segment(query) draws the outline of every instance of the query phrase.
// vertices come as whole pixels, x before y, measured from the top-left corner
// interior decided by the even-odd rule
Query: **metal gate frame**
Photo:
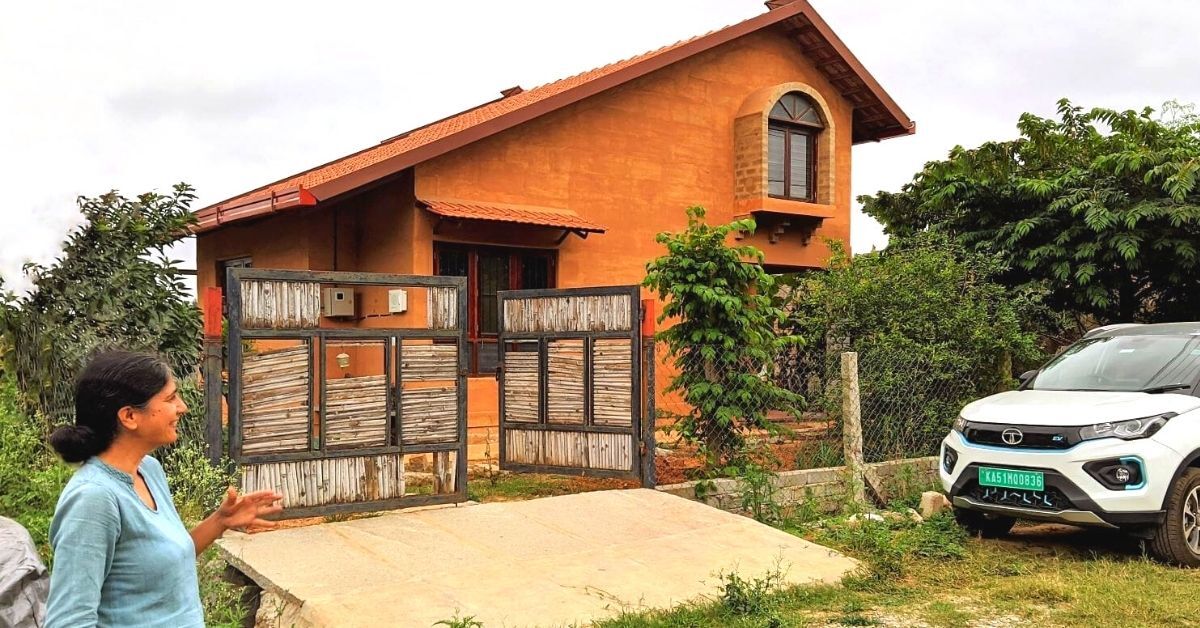
[[[226,276],[228,315],[228,421],[230,458],[240,464],[311,460],[386,454],[404,455],[456,451],[454,491],[449,493],[401,497],[389,499],[286,509],[283,516],[290,518],[463,502],[467,500],[467,311],[467,282],[465,277],[428,276],[354,272],[280,270],[249,268],[228,268]],[[316,351],[318,372],[323,379],[326,371],[325,341],[330,340],[382,340],[388,343],[384,353],[385,372],[390,373],[395,364],[395,384],[388,386],[387,446],[328,449],[325,385],[316,401],[321,427],[320,439],[314,439],[311,420],[309,424],[309,445],[308,450],[282,453],[242,455],[242,340],[281,340],[307,340],[310,350],[310,368],[312,352]],[[413,328],[334,328],[292,329],[248,328],[242,324],[242,280],[268,280],[343,285],[436,288],[456,289],[457,329],[442,330]],[[439,338],[457,340],[457,370],[456,377],[457,413],[456,442],[405,446],[400,437],[403,426],[401,410],[402,372],[399,366],[405,339],[424,339]],[[315,381],[309,378],[309,401],[313,403]]]
[[[647,487],[654,487],[654,395],[653,391],[654,341],[646,342],[647,350],[643,352],[642,319],[645,313],[640,297],[640,286],[625,286],[498,291],[499,320],[498,354],[499,442],[499,463],[502,470],[536,473],[549,473],[580,476],[638,479]],[[631,468],[627,470],[595,469],[508,462],[506,433],[508,429],[619,434],[630,434],[633,440],[631,451]],[[506,331],[505,301],[539,298],[628,295],[630,303],[630,329],[617,331],[558,331],[514,332]],[[594,340],[607,338],[629,339],[631,343],[631,427],[614,427],[594,424],[592,356]],[[547,421],[548,375],[548,342],[562,339],[582,339],[584,344],[584,424],[554,424]],[[531,341],[538,342],[538,423],[509,422],[505,406],[505,358],[508,342]],[[648,377],[643,380],[643,370]]]

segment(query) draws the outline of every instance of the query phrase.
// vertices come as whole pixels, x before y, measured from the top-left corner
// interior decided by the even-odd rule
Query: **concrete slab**
[[[736,571],[744,577],[759,577],[778,567],[787,583],[836,582],[858,563],[834,551],[739,516],[658,491],[639,489],[595,492],[531,500],[390,513],[378,517],[249,535],[231,533],[218,543],[227,560],[249,575],[281,602],[275,607],[266,604],[260,614],[274,615],[286,626],[428,626],[457,614],[474,617],[488,626],[554,626],[582,624],[629,609],[662,608],[717,593],[721,572]]]

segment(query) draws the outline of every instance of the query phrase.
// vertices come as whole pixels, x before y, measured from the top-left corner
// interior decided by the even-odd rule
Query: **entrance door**
[[[640,290],[635,286],[597,288],[499,291],[500,429],[500,465],[505,470],[635,478],[652,484],[653,447],[643,435],[643,394]]]

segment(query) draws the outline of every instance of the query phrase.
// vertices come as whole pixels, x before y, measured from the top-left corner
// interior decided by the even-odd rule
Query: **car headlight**
[[[967,425],[967,421],[964,417],[960,416],[955,419],[951,429],[960,433],[964,433]]]
[[[1088,440],[1111,437],[1126,440],[1132,440],[1150,437],[1162,428],[1169,419],[1177,415],[1174,411],[1154,416],[1117,422],[1107,422],[1080,428],[1080,440]]]

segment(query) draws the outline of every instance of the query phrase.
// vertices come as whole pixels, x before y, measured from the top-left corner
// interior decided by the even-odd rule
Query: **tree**
[[[24,270],[34,287],[24,298],[9,292],[0,293],[0,338],[5,338],[8,349],[3,355],[5,369],[15,375],[27,408],[52,422],[65,421],[73,415],[73,377],[92,352],[107,345],[161,353],[180,374],[193,369],[199,352],[200,316],[183,283],[177,261],[166,256],[166,248],[186,235],[193,219],[189,206],[196,196],[187,184],[178,184],[170,195],[148,193],[131,200],[113,192],[94,198],[81,197],[77,202],[87,224],[69,235],[61,255],[50,265],[28,264]]]
[[[877,461],[931,455],[965,403],[1012,386],[1013,363],[1031,365],[1042,358],[1027,320],[1042,309],[1038,294],[1015,295],[990,280],[1004,268],[992,259],[962,251],[937,236],[921,235],[909,242],[909,247],[849,257],[839,243],[830,243],[834,254],[824,272],[796,276],[782,292],[789,315],[784,330],[804,338],[803,349],[790,354],[784,365],[785,381],[804,383],[802,375],[817,371],[835,382],[839,375],[836,351],[847,350],[858,352],[860,396],[866,460]],[[827,389],[826,409],[836,416],[840,409],[841,389]]]
[[[750,246],[729,247],[727,241],[732,231],[754,231],[753,219],[738,220],[727,225],[709,226],[704,222],[705,210],[700,207],[687,208],[688,226],[682,233],[660,232],[655,240],[666,247],[667,253],[647,264],[647,275],[642,283],[656,292],[665,303],[658,322],[673,320],[673,324],[659,333],[674,360],[677,372],[666,392],[679,391],[691,410],[675,425],[684,439],[700,443],[714,464],[730,461],[739,451],[747,429],[773,429],[766,416],[769,409],[794,412],[801,399],[776,384],[772,373],[776,351],[792,340],[775,333],[784,313],[773,300],[774,280],[762,267],[763,253]]]
[[[1120,111],[1099,108],[1085,111],[1064,99],[1058,102],[1058,121],[1023,113],[1018,123],[1019,139],[986,143],[975,149],[954,148],[946,160],[928,163],[900,192],[861,197],[865,212],[881,221],[896,246],[903,247],[915,234],[926,231],[944,234],[969,250],[997,256],[1010,268],[998,278],[1008,286],[1042,285],[1048,290],[1051,306],[1102,322],[1194,319],[1200,302],[1200,191],[1196,181],[1200,166],[1200,119],[1188,109],[1169,102],[1160,118],[1151,109]]]

